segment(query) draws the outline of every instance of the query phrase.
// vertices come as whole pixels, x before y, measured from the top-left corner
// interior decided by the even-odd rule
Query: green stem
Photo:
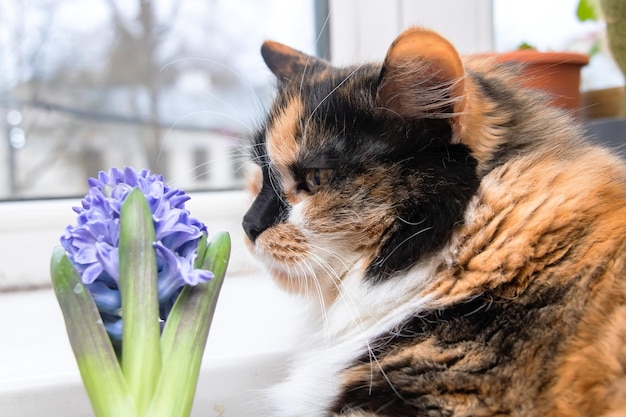
[[[163,369],[152,404],[148,413],[149,417],[188,417],[192,407],[203,354],[219,294],[226,271],[230,255],[230,236],[226,233],[221,233],[212,238],[202,262],[202,268],[211,270],[215,277],[208,282],[185,287],[179,296],[169,316],[161,339],[164,362]]]
[[[99,313],[88,290],[82,283],[76,270],[71,262],[67,257],[63,248],[57,247],[53,252],[51,260],[51,277],[55,293],[63,314],[70,343],[76,359],[82,379],[96,417],[103,417],[136,416],[134,402]]]
[[[122,345],[122,369],[136,403],[138,414],[144,415],[152,399],[161,370],[162,362],[160,346],[160,332],[157,281],[157,263],[155,250],[153,244],[155,237],[154,227],[149,207],[141,190],[135,188],[127,196],[122,206],[120,216],[120,230],[119,253],[120,275],[119,283],[121,295],[123,332]]]

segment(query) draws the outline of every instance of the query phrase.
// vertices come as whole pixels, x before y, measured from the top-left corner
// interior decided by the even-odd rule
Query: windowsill
[[[297,300],[285,294],[275,286],[268,276],[260,274],[232,277],[227,276],[221,293],[205,353],[192,416],[216,415],[238,417],[255,416],[254,397],[257,391],[278,379],[286,357],[296,343],[297,313]],[[52,289],[0,294],[0,316],[4,318],[0,325],[0,332],[3,336],[0,346],[0,415],[13,417],[54,416],[70,417],[90,415],[91,411],[66,334],[62,316]]]

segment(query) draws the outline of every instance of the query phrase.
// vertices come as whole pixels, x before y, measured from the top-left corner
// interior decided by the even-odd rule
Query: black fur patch
[[[567,337],[562,326],[558,325],[564,313],[562,302],[568,296],[569,288],[555,287],[543,291],[531,300],[501,300],[487,294],[443,310],[427,312],[408,321],[401,328],[370,342],[373,351],[357,359],[353,365],[372,364],[372,376],[346,387],[330,411],[340,414],[342,410],[356,409],[369,411],[381,416],[405,417],[424,416],[449,416],[454,414],[455,401],[480,404],[498,415],[509,415],[516,406],[505,394],[511,387],[514,378],[520,378],[522,370],[517,362],[529,363],[528,355],[542,364],[540,370],[543,375],[528,375],[523,382],[526,390],[535,389],[539,395],[555,366],[556,346]],[[392,356],[403,348],[426,342],[433,344],[447,354],[439,356],[418,358],[414,355],[406,355],[379,368],[387,355]],[[496,399],[490,404],[485,402],[489,398]],[[532,379],[545,382],[533,383]],[[379,360],[373,362],[373,355]]]
[[[278,180],[271,170],[268,157],[265,151],[264,135],[260,133],[256,137],[253,149],[254,155],[254,161],[262,168],[263,181],[261,190],[248,210],[243,219],[242,225],[245,232],[252,242],[265,230],[283,220],[287,213],[288,207],[285,200],[283,191]]]
[[[373,263],[367,268],[367,275],[375,281],[379,281],[401,271],[408,269],[427,256],[442,248],[450,237],[455,226],[462,221],[464,211],[470,199],[475,193],[479,185],[479,180],[476,173],[476,160],[471,156],[468,148],[463,145],[452,145],[439,140],[434,140],[422,149],[418,150],[409,158],[403,161],[404,172],[407,177],[416,176],[420,179],[418,192],[409,193],[409,198],[401,203],[401,209],[390,233]]]
[[[454,228],[462,219],[467,204],[479,186],[479,179],[476,171],[477,163],[465,145],[451,144],[452,132],[450,121],[443,119],[421,119],[407,120],[379,106],[375,92],[379,67],[368,67],[357,70],[352,78],[347,78],[351,73],[349,69],[338,71],[334,78],[330,76],[307,89],[306,104],[313,114],[308,122],[332,140],[325,141],[322,150],[311,149],[312,153],[321,152],[329,159],[341,161],[342,174],[346,179],[364,172],[371,166],[390,166],[390,175],[396,175],[398,218],[383,238],[384,242],[376,258],[367,269],[366,276],[373,282],[378,282],[409,268],[425,257],[440,249],[449,239]]]

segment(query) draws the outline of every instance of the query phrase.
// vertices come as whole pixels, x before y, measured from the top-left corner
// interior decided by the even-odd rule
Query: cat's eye
[[[311,169],[304,170],[304,181],[303,188],[307,191],[313,194],[317,192],[329,182],[334,172],[334,169],[326,169],[315,168]]]

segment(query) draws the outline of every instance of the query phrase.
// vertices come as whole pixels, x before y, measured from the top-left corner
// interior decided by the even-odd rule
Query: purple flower
[[[113,340],[121,341],[121,303],[118,285],[119,275],[119,263],[118,250],[120,226],[120,209],[125,198],[133,188],[139,188],[144,194],[151,211],[156,237],[153,245],[156,251],[158,275],[158,292],[161,320],[165,321],[176,298],[184,285],[193,285],[213,278],[212,272],[194,269],[198,241],[206,231],[206,226],[190,216],[184,205],[189,198],[182,190],[168,187],[163,181],[163,177],[143,170],[138,173],[132,168],[127,167],[122,170],[112,168],[108,173],[100,172],[97,179],[93,178],[88,179],[89,191],[82,201],[82,207],[74,207],[74,211],[78,214],[76,226],[68,226],[60,240],[68,255],[80,274],[82,281],[90,291],[103,319],[106,328]]]

